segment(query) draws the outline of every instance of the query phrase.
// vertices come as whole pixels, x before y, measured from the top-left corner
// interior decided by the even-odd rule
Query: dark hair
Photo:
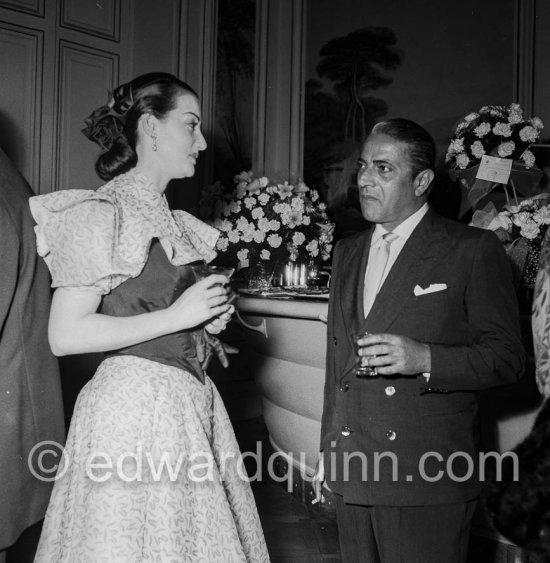
[[[149,73],[138,77],[130,82],[117,87],[108,103],[94,111],[86,120],[86,128],[82,131],[87,137],[98,144],[103,149],[95,164],[96,171],[100,178],[107,181],[118,175],[128,171],[136,165],[137,161],[136,149],[138,121],[142,115],[148,113],[160,119],[176,107],[177,97],[183,94],[190,94],[198,98],[197,94],[189,85],[169,73]]]
[[[428,131],[416,123],[410,120],[402,118],[393,118],[377,123],[373,128],[371,133],[385,134],[397,141],[402,142],[408,145],[408,153],[412,171],[413,179],[422,171],[428,169],[434,170],[436,161],[436,145],[434,140]]]

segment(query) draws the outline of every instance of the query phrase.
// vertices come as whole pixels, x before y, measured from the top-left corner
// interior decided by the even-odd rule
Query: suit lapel
[[[368,259],[368,254],[374,227],[365,232],[355,243],[341,269],[340,304],[346,324],[346,330],[350,345],[353,349],[352,335],[357,332],[381,333],[387,331],[408,300],[413,298],[415,285],[422,285],[429,280],[430,273],[439,261],[448,251],[446,228],[443,221],[431,208],[413,232],[404,246],[383,284],[366,319],[363,312],[363,298],[364,280]],[[347,358],[343,374],[355,368],[355,358],[352,353]]]
[[[447,247],[446,240],[446,230],[439,216],[430,209],[405,244],[382,286],[368,315],[361,325],[361,330],[372,332],[385,332],[390,326],[408,300],[413,298],[414,287],[424,281],[439,259],[445,255]]]
[[[368,258],[368,250],[370,246],[374,227],[373,226],[357,237],[353,246],[347,254],[345,261],[342,265],[342,271],[340,278],[339,305],[343,314],[343,318],[347,320],[346,327],[350,344],[353,344],[352,339],[352,335],[359,330],[360,325],[364,322],[363,303],[363,296],[364,280]]]

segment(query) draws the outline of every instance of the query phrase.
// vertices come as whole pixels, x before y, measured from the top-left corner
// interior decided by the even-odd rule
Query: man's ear
[[[427,196],[429,188],[435,177],[434,171],[430,169],[426,169],[417,175],[414,181],[414,192],[417,197]]]

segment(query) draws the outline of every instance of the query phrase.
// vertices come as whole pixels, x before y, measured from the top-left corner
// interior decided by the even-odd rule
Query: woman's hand
[[[228,295],[226,287],[229,281],[226,276],[214,274],[207,277],[188,288],[171,306],[166,309],[173,332],[195,327],[210,320],[214,317],[220,317],[231,310],[232,306],[227,303]]]
[[[218,334],[224,330],[229,322],[236,308],[232,305],[229,305],[229,309],[206,324],[204,328],[211,334]]]

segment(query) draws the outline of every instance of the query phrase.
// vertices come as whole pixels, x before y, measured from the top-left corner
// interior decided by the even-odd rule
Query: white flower
[[[258,229],[262,230],[264,233],[269,231],[270,229],[270,224],[269,220],[265,217],[261,217],[258,221]]]
[[[511,127],[509,123],[508,123],[499,122],[494,125],[493,130],[494,134],[499,135],[505,137],[509,137],[512,135],[512,131]]]
[[[229,240],[225,237],[220,237],[217,242],[216,246],[219,251],[224,252],[227,250],[229,244]]]
[[[491,127],[489,123],[485,122],[481,123],[481,124],[474,128],[474,134],[478,137],[480,138],[486,135],[491,131]]]
[[[509,141],[504,143],[500,144],[497,151],[499,156],[502,158],[504,158],[511,155],[513,152],[515,148],[515,144],[513,141]]]
[[[240,235],[238,230],[235,229],[228,232],[227,235],[229,242],[230,242],[234,244],[239,242],[240,240]]]
[[[534,127],[530,126],[525,126],[519,131],[519,135],[522,141],[527,142],[534,142],[538,139],[539,133]]]
[[[244,201],[244,204],[247,209],[252,209],[255,207],[256,203],[256,198],[252,197],[245,197],[243,201]]]
[[[317,191],[315,190],[311,190],[310,193],[310,197],[313,202],[317,201],[319,199],[319,195]]]
[[[254,239],[254,230],[249,230],[245,232],[243,232],[242,237],[242,241],[246,243],[251,243]]]
[[[452,140],[449,146],[448,152],[451,154],[458,153],[460,153],[464,151],[464,139],[462,138],[458,138]]]
[[[469,122],[473,121],[479,117],[479,114],[475,112],[472,112],[465,117],[464,120],[467,123],[471,123]]]
[[[538,236],[540,227],[537,223],[532,220],[529,220],[523,224],[520,231],[520,235],[528,239],[533,240]]]
[[[259,184],[261,188],[266,188],[269,182],[268,178],[264,176],[259,179]]]
[[[292,241],[295,246],[299,246],[303,244],[305,241],[305,235],[301,232],[297,232],[293,234]]]
[[[242,249],[237,252],[237,258],[242,262],[248,259],[249,250],[247,249]]]
[[[261,193],[257,198],[261,205],[266,205],[269,201],[269,195],[265,193]]]
[[[281,225],[281,224],[279,221],[275,220],[270,220],[269,223],[269,229],[273,231],[277,231],[280,229]]]
[[[473,156],[479,159],[485,154],[485,150],[481,141],[478,140],[471,144],[471,151],[473,155]]]
[[[544,206],[535,212],[533,216],[533,220],[537,222],[539,224],[543,224],[547,225],[550,224],[550,209],[548,206]]]
[[[241,211],[242,206],[240,201],[234,201],[229,203],[228,207],[229,213],[226,213],[226,215],[233,214],[239,214]]]
[[[261,230],[255,230],[253,234],[253,239],[256,243],[261,244],[265,239],[265,232]]]
[[[543,129],[544,127],[543,123],[541,119],[537,117],[535,117],[531,119],[531,123],[535,128],[539,130],[539,131]]]
[[[259,207],[258,207],[254,209],[253,209],[251,213],[252,218],[253,218],[257,220],[263,217],[264,217],[264,213],[263,208]]]
[[[276,234],[272,234],[267,237],[267,241],[269,245],[273,248],[277,248],[281,245],[282,241],[282,237]]]
[[[260,258],[263,260],[269,260],[271,256],[271,252],[269,250],[265,249],[263,249],[260,253]]]
[[[291,208],[294,210],[302,212],[304,211],[304,202],[302,198],[298,197],[293,197],[291,203]]]
[[[458,155],[456,159],[457,165],[459,168],[463,169],[467,168],[468,165],[470,161],[469,157],[464,153],[462,153]]]
[[[309,252],[312,257],[316,257],[319,253],[319,244],[317,240],[313,239],[306,245],[306,250]]]
[[[529,150],[525,150],[521,157],[524,162],[526,167],[529,168],[533,167],[535,164],[535,157],[533,153]]]
[[[237,219],[236,224],[236,226],[239,231],[244,232],[249,228],[249,223],[245,216],[241,216]]]

